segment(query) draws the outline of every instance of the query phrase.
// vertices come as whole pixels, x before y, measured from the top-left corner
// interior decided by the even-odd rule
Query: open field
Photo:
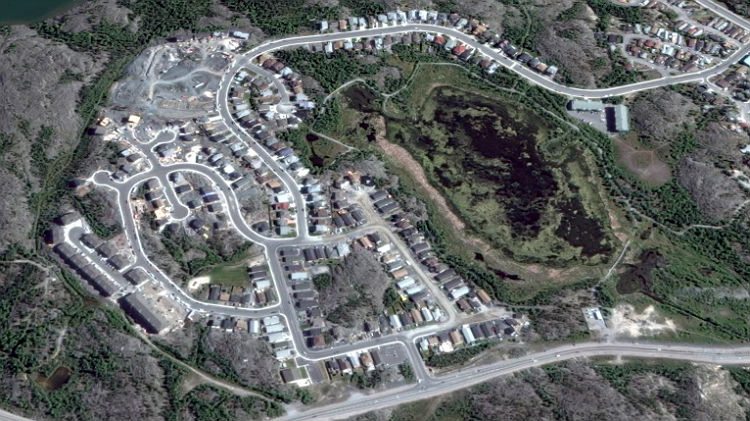
[[[243,264],[238,265],[236,264],[224,264],[213,267],[203,274],[210,277],[210,282],[214,284],[218,284],[226,286],[238,286],[243,287],[248,284],[248,280],[247,267]]]
[[[618,163],[625,168],[641,181],[651,186],[660,186],[667,182],[671,179],[671,171],[669,165],[660,159],[657,150],[641,148],[633,142],[622,138],[618,138],[613,141],[617,151],[618,159]]]

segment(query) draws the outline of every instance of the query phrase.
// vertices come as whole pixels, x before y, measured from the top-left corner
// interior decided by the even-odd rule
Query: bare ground
[[[669,166],[659,158],[656,150],[650,149],[638,149],[621,138],[614,141],[618,157],[618,162],[634,175],[640,180],[652,186],[659,186],[668,182],[671,178],[671,171]]]

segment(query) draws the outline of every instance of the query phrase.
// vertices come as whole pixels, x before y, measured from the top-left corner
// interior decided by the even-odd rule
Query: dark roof
[[[115,269],[119,270],[123,268],[128,265],[129,261],[126,257],[120,254],[117,254],[108,259],[108,261]]]
[[[124,276],[126,280],[135,285],[139,284],[144,281],[148,279],[148,276],[146,272],[143,268],[138,267],[130,270],[125,273]]]
[[[102,243],[102,241],[99,237],[94,234],[90,233],[86,233],[82,235],[81,234],[80,240],[83,244],[90,248],[95,249],[99,247]]]
[[[287,383],[301,379],[302,377],[298,368],[289,368],[285,369],[284,369],[280,372],[283,382]]]
[[[451,278],[455,276],[456,274],[455,270],[451,269],[442,272],[435,276],[435,279],[440,282]]]
[[[118,285],[104,275],[100,274],[92,279],[89,279],[89,281],[97,290],[102,296],[109,297],[120,289],[119,285]]]
[[[210,285],[209,288],[208,299],[213,301],[218,300],[221,293],[221,287],[218,285]]]
[[[115,255],[117,252],[116,248],[110,244],[106,242],[100,246],[95,250],[102,256],[106,258],[109,258]]]
[[[168,323],[161,315],[156,313],[153,309],[147,302],[144,295],[140,292],[136,292],[128,295],[120,300],[123,309],[137,322],[142,325],[145,329],[151,333],[158,333],[168,327]]]
[[[303,253],[306,261],[311,261],[316,260],[315,252],[314,249],[310,248],[307,248],[303,250]]]
[[[67,261],[69,261],[71,257],[75,255],[77,252],[75,248],[69,244],[65,243],[60,243],[54,247],[54,251],[64,259]]]

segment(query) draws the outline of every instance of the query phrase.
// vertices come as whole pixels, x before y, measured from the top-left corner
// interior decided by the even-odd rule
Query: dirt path
[[[438,208],[440,212],[450,223],[456,230],[460,231],[465,229],[465,224],[452,210],[443,196],[429,182],[423,168],[411,155],[405,148],[390,142],[384,137],[385,129],[385,121],[383,116],[373,120],[376,134],[376,143],[385,153],[385,154],[398,163],[400,167],[407,171],[423,190],[427,193],[429,197]]]
[[[54,351],[50,358],[50,360],[52,360],[56,359],[60,352],[62,348],[63,340],[67,332],[67,327],[61,329],[55,342],[56,346]]]
[[[466,229],[466,224],[452,209],[443,195],[434,187],[430,183],[422,167],[405,148],[390,142],[385,138],[385,119],[381,117],[373,120],[376,143],[382,151],[408,173],[428,196],[438,209],[439,213],[449,224],[455,232],[454,238],[459,239],[470,251],[481,253],[486,264],[490,267],[516,273],[530,282],[541,279],[562,282],[572,279],[590,276],[601,276],[607,270],[603,265],[598,268],[590,268],[579,266],[564,269],[547,267],[537,264],[523,264],[501,255],[497,249],[484,240],[467,234]]]
[[[242,397],[249,396],[253,396],[268,401],[273,400],[259,393],[227,381],[217,378],[202,371],[178,359],[164,351],[153,343],[144,333],[136,332],[139,337],[156,352],[176,364],[187,370],[196,377],[194,380],[200,382],[210,384]]]

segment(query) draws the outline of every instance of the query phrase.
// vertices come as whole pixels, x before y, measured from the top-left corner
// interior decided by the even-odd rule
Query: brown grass
[[[630,143],[624,139],[618,137],[615,142],[618,163],[624,167],[640,180],[652,186],[659,186],[667,182],[671,179],[671,171],[669,165],[661,161],[656,150],[644,149]]]

